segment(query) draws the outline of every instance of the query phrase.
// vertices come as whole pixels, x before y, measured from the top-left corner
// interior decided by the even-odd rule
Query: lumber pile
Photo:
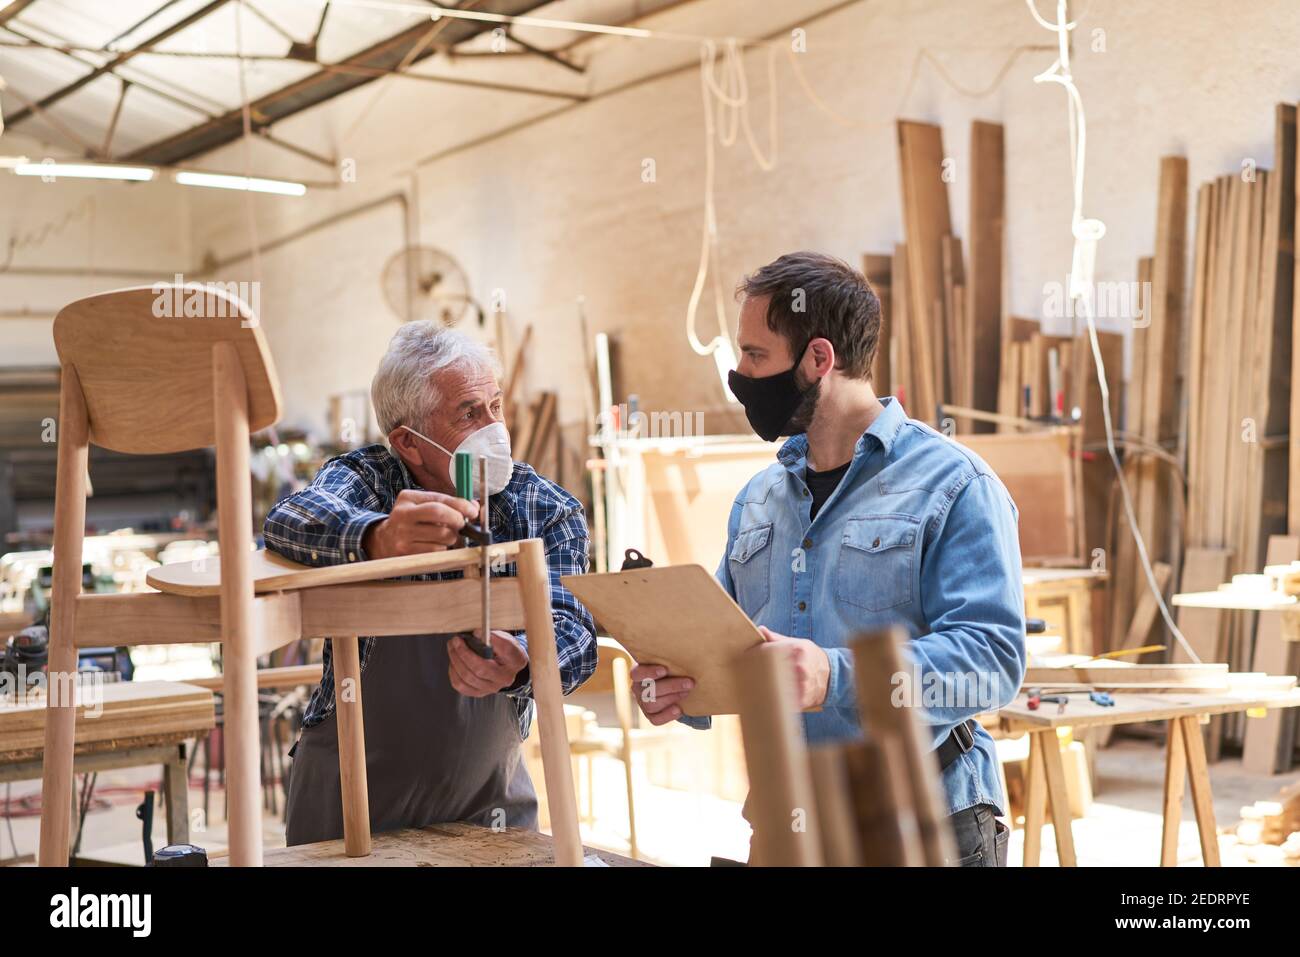
[[[1286,788],[1272,800],[1255,802],[1241,809],[1242,824],[1236,829],[1240,843],[1264,843],[1280,845],[1293,833],[1300,830],[1300,783]],[[1247,822],[1254,823],[1247,826]]]
[[[548,390],[540,391],[529,402],[522,399],[524,373],[534,328],[530,323],[525,329],[515,350],[503,388],[503,414],[506,426],[512,437],[512,445],[515,458],[532,466],[537,472],[562,484],[565,457],[557,413],[558,393]],[[499,332],[499,340],[505,337]]]
[[[876,294],[881,306],[881,321],[876,354],[872,370],[872,386],[878,396],[894,395],[894,388],[891,376],[891,334],[894,324],[892,313],[893,257],[889,254],[866,254],[863,258],[862,272]]]
[[[1124,471],[1138,528],[1152,562],[1169,565],[1172,580],[1177,580],[1181,555],[1179,509],[1183,493],[1174,465],[1179,439],[1179,359],[1183,335],[1187,208],[1187,161],[1184,157],[1168,156],[1160,159],[1154,255],[1139,260],[1136,289],[1130,297],[1130,313],[1133,323],[1133,363],[1123,414],[1123,449]],[[1116,485],[1112,481],[1106,507],[1112,523],[1109,648],[1150,644],[1150,627],[1164,628],[1154,615],[1144,631],[1133,632],[1134,616],[1150,591]],[[1120,377],[1117,365],[1109,378]],[[1094,491],[1101,491],[1100,472]]]
[[[1261,673],[1231,672],[1225,663],[1135,665],[1125,662],[1106,660],[1085,660],[1072,664],[1031,664],[1027,669],[1021,687],[1063,690],[1107,690],[1153,692],[1213,691],[1228,694],[1240,693],[1287,692],[1296,686],[1296,676],[1277,676]]]
[[[214,699],[211,691],[188,684],[158,681],[82,684],[77,691],[76,745],[135,739],[182,732],[203,733],[215,726]],[[46,705],[45,694],[35,691],[25,695],[0,697],[0,748],[5,754],[43,752]]]
[[[1071,421],[1078,410],[1079,444],[1071,453],[1076,456],[1078,519],[1083,524],[1081,537],[1071,551],[1076,560],[1094,555],[1099,548],[1110,554],[1110,513],[1113,508],[1114,471],[1105,448],[1104,414],[1095,363],[1086,329],[1073,336],[1046,334],[1038,320],[1010,316],[1005,324],[1001,366],[997,388],[997,413],[1009,418]],[[1098,330],[1098,342],[1107,376],[1111,420],[1117,430],[1121,425],[1121,404],[1124,393],[1124,334]],[[1021,427],[1009,421],[998,425],[999,433],[1016,433]]]
[[[1077,403],[1076,398],[1082,383],[1075,365],[1076,354],[1087,348],[1087,342],[1081,338],[1045,334],[1039,321],[1012,316],[1007,320],[997,395],[998,412],[1003,415],[1034,419],[1052,416],[1063,420]],[[1014,426],[1002,425],[1000,431],[1014,431]]]
[[[516,450],[516,458],[530,465],[539,473],[562,484],[561,472],[563,460],[559,425],[557,419],[557,394],[552,391],[542,391],[528,405],[525,413],[521,418],[518,430],[512,434],[512,444]]]
[[[1188,501],[1185,540],[1188,548],[1219,550],[1228,553],[1228,576],[1256,571],[1263,565],[1283,564],[1300,557],[1300,539],[1286,536],[1290,500],[1292,528],[1300,526],[1292,461],[1300,454],[1288,436],[1294,394],[1291,390],[1295,212],[1296,109],[1281,103],[1275,109],[1275,144],[1272,170],[1244,168],[1200,185],[1197,194],[1196,237],[1188,336],[1186,454]],[[1282,641],[1276,616],[1230,611],[1218,616],[1219,633],[1200,638],[1235,668],[1295,672],[1294,649]],[[1274,770],[1289,766],[1296,719],[1290,713],[1259,722],[1231,721],[1224,730],[1230,738],[1244,740],[1246,765],[1255,770]]]
[[[1271,800],[1255,802],[1240,809],[1240,821],[1235,828],[1236,843],[1261,852],[1268,850],[1269,854],[1259,853],[1249,854],[1249,858],[1259,863],[1286,863],[1293,866],[1300,865],[1300,784],[1293,784],[1284,789]]]
[[[1189,392],[1187,469],[1189,492],[1187,541],[1192,545],[1232,549],[1234,573],[1259,569],[1268,535],[1285,532],[1287,497],[1287,432],[1290,415],[1289,385],[1292,308],[1294,217],[1295,108],[1278,106],[1274,170],[1222,176],[1199,187],[1188,372]]]
[[[941,403],[992,411],[996,410],[1002,310],[1004,192],[1003,130],[1000,125],[976,121],[971,130],[970,260],[968,269],[961,240],[953,235],[947,189],[952,161],[945,155],[939,126],[900,119],[897,124],[905,243],[895,248],[890,269],[889,339],[887,347],[889,388],[914,417],[932,422]],[[872,256],[866,266],[879,272],[881,256]],[[987,431],[985,423],[964,423],[975,431]]]

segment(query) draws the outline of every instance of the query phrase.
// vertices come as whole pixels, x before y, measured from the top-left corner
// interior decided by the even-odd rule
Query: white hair
[[[402,424],[422,429],[441,398],[436,383],[436,372],[450,368],[490,371],[499,377],[502,373],[499,361],[490,347],[462,332],[445,328],[430,319],[403,324],[393,336],[372,381],[371,397],[379,424],[385,436]]]

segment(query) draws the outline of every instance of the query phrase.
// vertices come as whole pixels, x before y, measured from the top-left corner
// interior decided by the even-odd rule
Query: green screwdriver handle
[[[454,458],[454,468],[456,491],[457,497],[467,500],[473,500],[473,467],[472,454],[465,452],[456,452]]]

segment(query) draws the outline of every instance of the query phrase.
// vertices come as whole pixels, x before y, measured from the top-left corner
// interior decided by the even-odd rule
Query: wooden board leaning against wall
[[[1291,390],[1294,265],[1296,110],[1292,104],[1278,104],[1274,110],[1275,136],[1272,169],[1257,168],[1253,162],[1197,187],[1194,253],[1185,374],[1187,382],[1186,439],[1187,520],[1184,540],[1190,556],[1208,550],[1228,554],[1226,575],[1258,572],[1269,558],[1283,559],[1288,516],[1294,529],[1300,473],[1289,467],[1299,456],[1289,424],[1296,393]],[[1262,666],[1275,673],[1295,673],[1296,661],[1285,652],[1279,658],[1268,616],[1243,611],[1222,613],[1198,626],[1197,645],[1216,652],[1215,658],[1243,671]],[[1244,745],[1251,764],[1263,771],[1289,764],[1290,756],[1280,754],[1294,729],[1295,715],[1287,713],[1261,723],[1230,715],[1211,728],[1207,744],[1213,758],[1226,740]]]

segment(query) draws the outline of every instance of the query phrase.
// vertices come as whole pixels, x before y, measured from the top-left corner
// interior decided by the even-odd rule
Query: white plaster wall
[[[38,178],[16,176],[0,172],[0,366],[58,364],[50,332],[53,315],[67,303],[101,291],[164,281],[189,267],[192,230],[184,189],[168,183],[137,183],[67,180],[46,183]],[[25,155],[36,161],[47,155],[44,145],[6,131],[0,141],[0,155]]]

